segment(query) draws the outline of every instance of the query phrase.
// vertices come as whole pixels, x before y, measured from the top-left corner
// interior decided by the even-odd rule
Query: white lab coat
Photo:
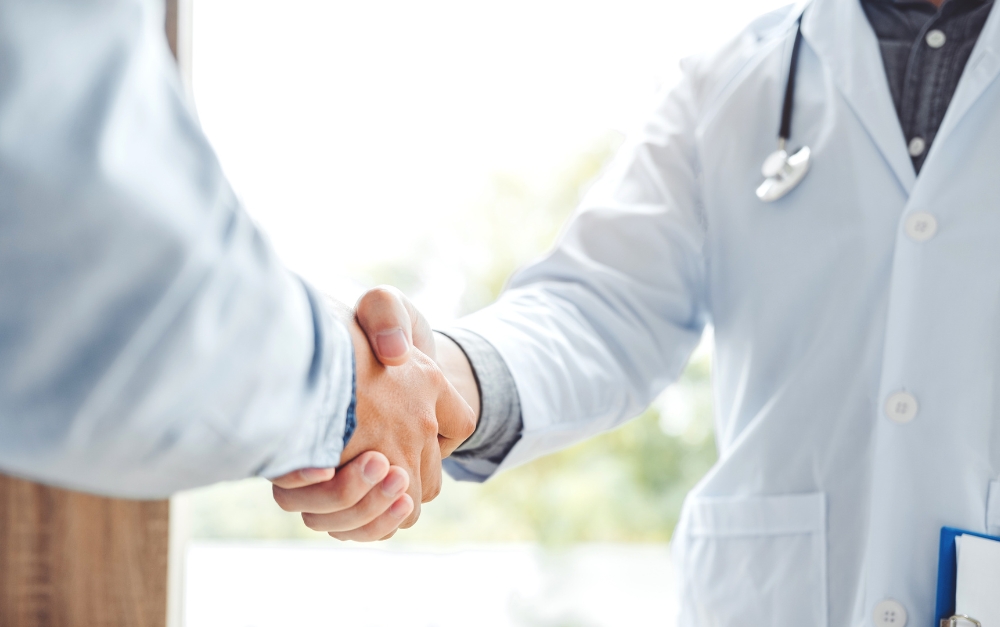
[[[499,302],[461,323],[495,345],[514,375],[523,411],[524,435],[500,468],[510,467],[619,424],[635,415],[680,374],[706,323],[715,327],[714,375],[719,463],[689,495],[674,542],[682,596],[681,626],[881,626],[887,599],[901,604],[895,625],[930,626],[934,609],[938,536],[941,525],[1000,532],[1000,332],[1000,47],[1000,11],[992,11],[918,178],[914,172],[892,101],[875,36],[857,0],[817,0],[805,9],[791,143],[812,148],[812,170],[798,187],[778,202],[763,204],[754,195],[763,159],[774,150],[794,25],[801,5],[765,15],[721,50],[684,62],[682,78],[592,191],[550,255],[520,272]],[[932,238],[912,237],[905,225],[922,211],[937,223]]]

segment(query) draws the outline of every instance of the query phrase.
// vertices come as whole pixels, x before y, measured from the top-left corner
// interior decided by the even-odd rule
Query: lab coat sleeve
[[[641,412],[658,393],[681,374],[689,356],[698,343],[707,318],[705,296],[705,222],[699,205],[697,156],[694,141],[698,103],[696,81],[689,75],[665,95],[643,130],[625,145],[566,227],[554,249],[542,259],[517,273],[496,303],[460,321],[459,325],[482,336],[497,349],[514,377],[524,421],[521,437],[499,468],[516,465],[618,425]]]
[[[453,340],[464,353],[472,369],[479,392],[479,417],[475,432],[456,449],[449,458],[443,460],[443,467],[452,477],[458,480],[483,482],[493,474],[519,439],[522,431],[521,412],[517,389],[509,369],[495,348],[479,335],[460,328],[455,328],[442,332]]]
[[[316,294],[284,268],[232,192],[185,99],[163,35],[163,4],[136,0],[8,0],[0,3],[0,470],[71,488],[125,497],[159,497],[184,488],[255,475],[276,476],[297,468],[338,464],[353,390],[353,352],[348,332]]]

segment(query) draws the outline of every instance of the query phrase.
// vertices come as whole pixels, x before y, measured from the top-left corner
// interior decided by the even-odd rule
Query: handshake
[[[342,463],[338,469],[302,469],[272,480],[274,500],[286,511],[301,512],[305,525],[341,540],[370,541],[390,538],[400,528],[408,528],[418,520],[421,504],[437,497],[443,484],[441,460],[451,454],[476,428],[480,400],[473,372],[462,350],[446,336],[433,333],[427,321],[402,294],[392,288],[374,288],[362,296],[353,312],[338,303],[332,304],[350,331],[355,353],[357,427],[341,457]]]

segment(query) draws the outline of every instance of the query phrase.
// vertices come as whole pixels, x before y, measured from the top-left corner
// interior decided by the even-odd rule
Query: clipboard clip
[[[960,621],[965,621],[972,624],[975,627],[982,627],[982,624],[977,620],[969,616],[962,614],[957,614],[940,620],[940,627],[965,627],[960,625]]]

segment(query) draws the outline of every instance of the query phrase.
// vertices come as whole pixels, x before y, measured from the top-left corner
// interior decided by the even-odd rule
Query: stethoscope
[[[782,111],[778,140],[778,149],[766,158],[762,166],[762,173],[765,179],[756,190],[756,195],[761,201],[770,202],[782,197],[798,185],[808,172],[810,163],[810,149],[805,145],[789,156],[786,147],[790,134],[796,73],[799,53],[802,37],[800,16],[797,21],[797,30],[790,58],[788,75]]]

